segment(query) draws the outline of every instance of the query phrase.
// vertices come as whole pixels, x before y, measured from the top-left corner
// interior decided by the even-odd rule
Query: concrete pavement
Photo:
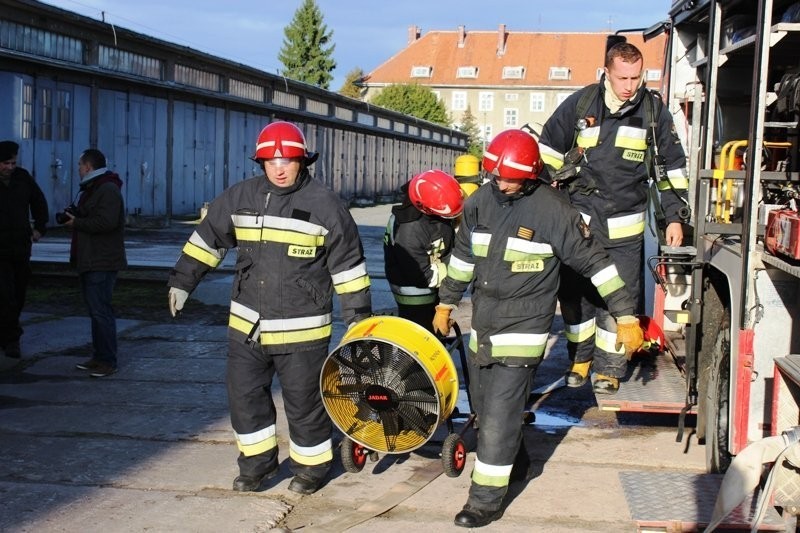
[[[242,494],[229,490],[237,469],[237,452],[229,425],[224,384],[225,327],[197,325],[170,319],[166,313],[149,321],[120,321],[120,371],[111,377],[92,380],[73,366],[88,356],[88,318],[26,313],[22,366],[0,373],[0,440],[4,456],[0,476],[0,531],[122,531],[263,532],[279,526],[299,531],[314,525],[327,532],[325,523],[374,499],[439,461],[441,439],[447,434],[444,424],[427,444],[412,454],[386,455],[357,474],[343,472],[337,456],[333,479],[319,493],[303,497],[287,490],[290,476],[285,464],[288,442],[280,395],[276,393],[281,472],[262,492]],[[589,408],[574,418],[539,412],[536,425],[526,427],[525,438],[533,464],[531,482],[512,484],[509,505],[502,520],[484,529],[491,532],[636,531],[620,476],[625,472],[675,472],[699,476],[703,469],[703,450],[692,441],[687,450],[674,442],[675,429],[673,425],[624,427],[613,417]],[[440,476],[387,513],[357,525],[351,531],[403,531],[423,527],[427,531],[461,531],[451,521],[466,500],[474,454],[470,452],[465,472],[458,478]],[[377,312],[394,306],[383,276],[381,238],[389,206],[353,209],[365,246]],[[180,240],[143,236],[128,247],[131,265],[146,261],[173,264],[191,227]],[[553,336],[548,356],[537,377],[538,385],[553,381],[567,364],[562,337]],[[224,270],[201,297],[211,303],[227,303],[228,284]],[[588,388],[562,391],[579,405],[594,402]],[[36,245],[37,254],[63,254],[65,244],[45,241]],[[469,304],[466,300],[455,315],[465,333],[469,328]],[[701,495],[682,495],[679,502],[685,506],[700,501]],[[333,347],[345,330],[340,320],[336,320]],[[462,393],[459,408],[467,411]]]

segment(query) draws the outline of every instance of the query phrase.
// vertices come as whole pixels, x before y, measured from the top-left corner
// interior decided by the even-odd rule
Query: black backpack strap
[[[589,86],[581,96],[576,106],[575,111],[576,122],[581,119],[584,118],[591,105],[599,93],[599,83],[596,83]],[[571,148],[576,145],[577,138],[579,130],[575,125],[573,140],[571,144]]]

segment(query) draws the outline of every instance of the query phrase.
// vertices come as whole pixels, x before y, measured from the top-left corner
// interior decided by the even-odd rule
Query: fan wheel
[[[442,461],[444,473],[449,477],[458,477],[463,471],[466,464],[467,452],[466,446],[460,435],[456,433],[450,433],[444,441],[442,447]]]
[[[357,473],[362,471],[366,463],[367,458],[370,452],[367,448],[346,437],[342,440],[341,447],[341,459],[345,472]]]

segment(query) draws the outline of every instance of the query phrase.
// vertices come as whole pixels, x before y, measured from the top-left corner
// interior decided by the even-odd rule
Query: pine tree
[[[413,116],[427,121],[446,126],[450,125],[450,119],[444,105],[436,96],[429,87],[416,84],[394,84],[386,87],[376,96],[371,100],[372,104]]]
[[[281,73],[285,77],[314,85],[327,90],[329,85],[333,78],[332,71],[336,68],[336,63],[332,56],[335,46],[331,42],[333,31],[329,31],[323,20],[323,16],[315,0],[304,0],[302,5],[297,9],[290,24],[285,27],[283,44],[278,57],[284,67]]]
[[[457,129],[468,136],[468,153],[474,155],[480,159],[483,154],[483,143],[479,126],[475,117],[472,113],[470,107],[468,106],[463,115],[461,124]]]
[[[337,92],[341,95],[356,99],[361,99],[361,94],[362,88],[355,84],[364,77],[364,73],[362,69],[358,67],[356,67],[347,74],[342,86]]]

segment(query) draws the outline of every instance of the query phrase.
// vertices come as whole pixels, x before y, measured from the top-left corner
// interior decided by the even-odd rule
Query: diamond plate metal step
[[[632,519],[636,522],[640,532],[675,532],[702,531],[710,522],[718,490],[723,478],[723,474],[700,474],[665,472],[621,471],[619,474]],[[732,529],[749,531],[751,519],[755,511],[757,497],[751,495],[720,524],[716,531],[725,531]],[[781,517],[773,508],[769,508],[758,531],[785,531],[785,525]]]
[[[679,413],[685,404],[686,387],[684,378],[672,357],[669,353],[657,355],[636,356],[629,364],[626,376],[620,380],[620,389],[615,395],[596,394],[597,405],[601,410],[614,411],[665,413]],[[695,413],[693,408],[689,413]]]

